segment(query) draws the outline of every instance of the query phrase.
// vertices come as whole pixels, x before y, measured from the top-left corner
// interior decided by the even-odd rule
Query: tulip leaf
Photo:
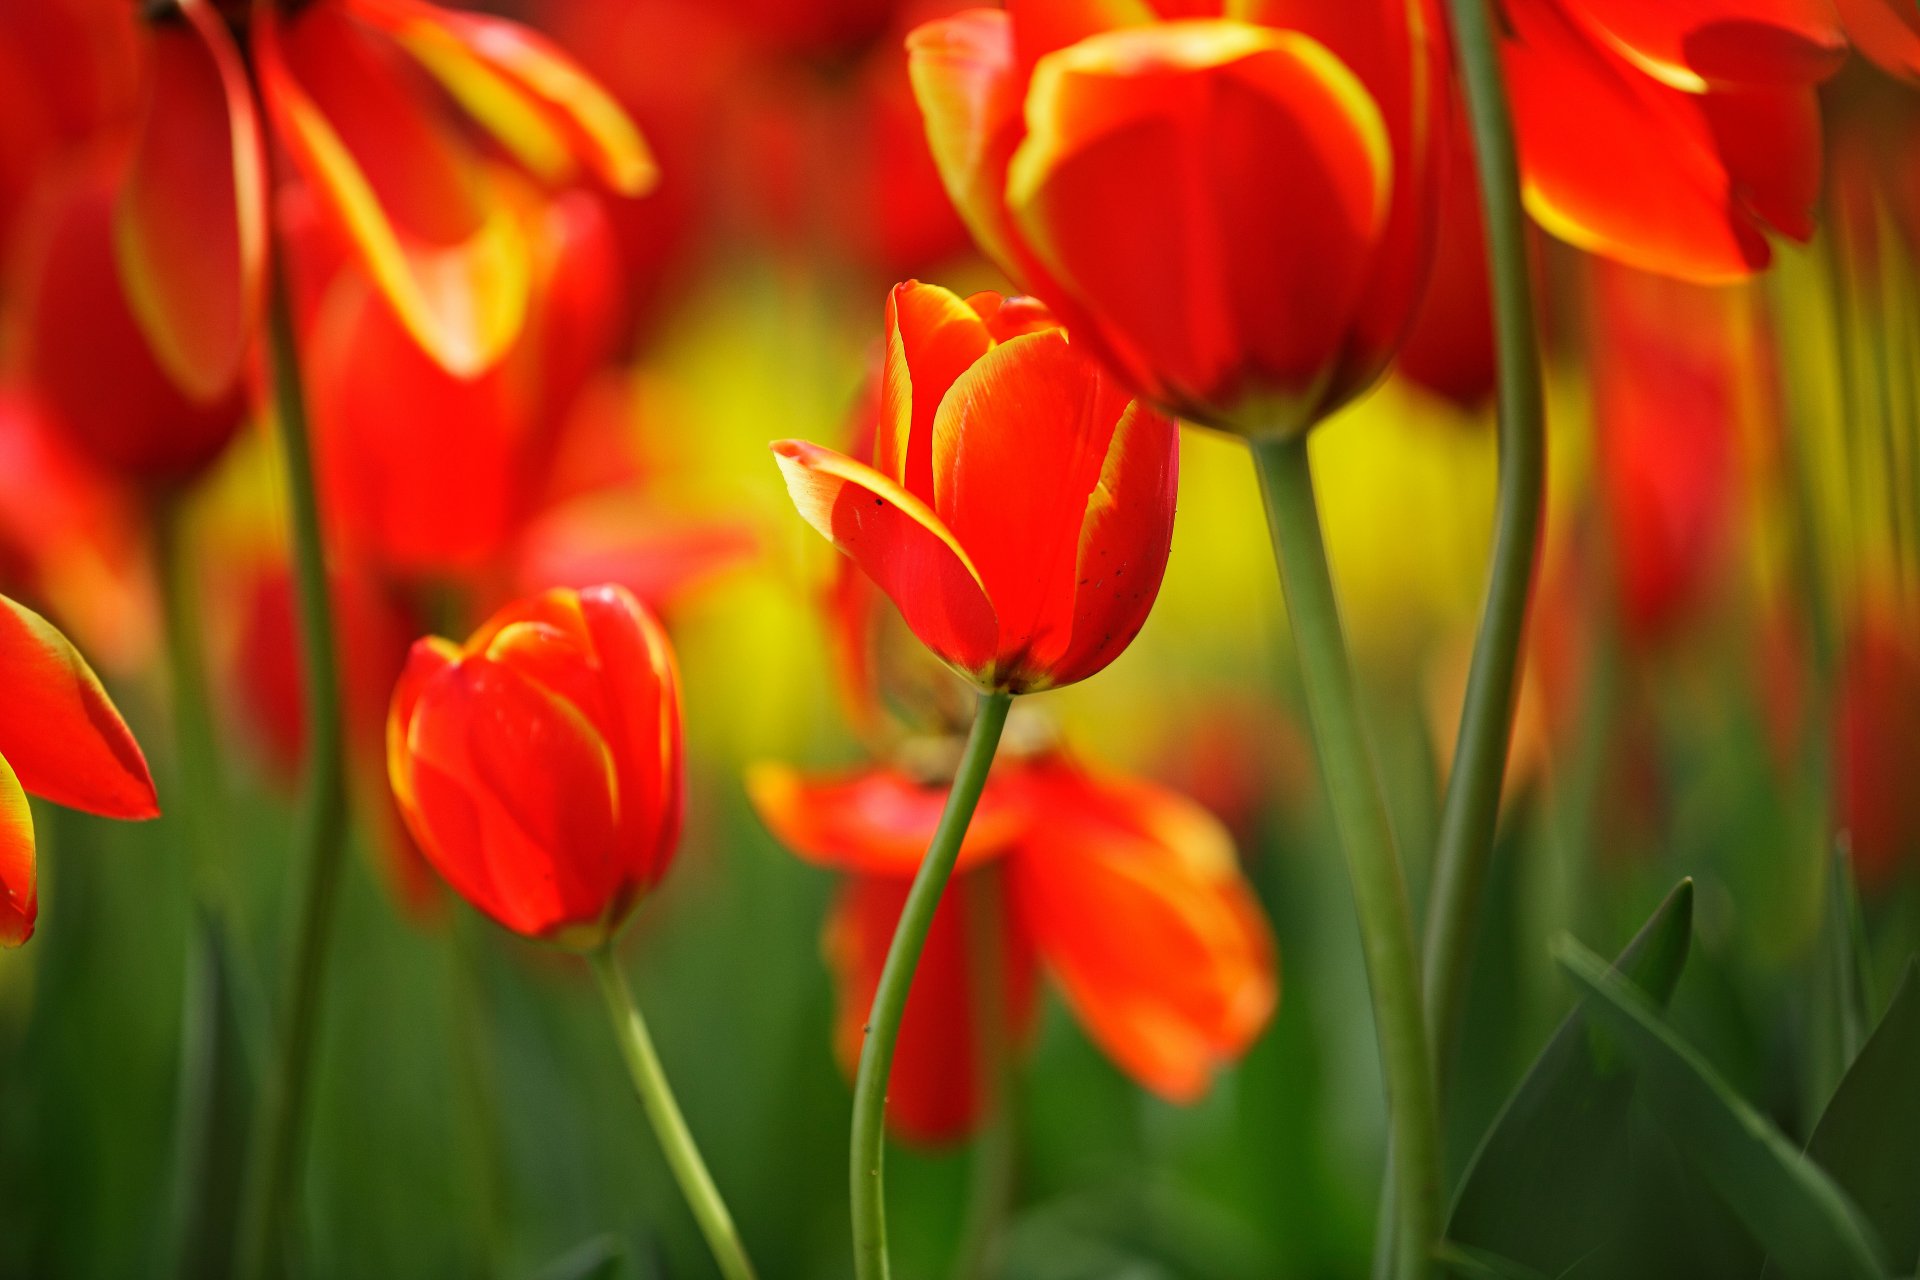
[[[1807,1154],[1853,1198],[1895,1259],[1920,1258],[1920,962],[1910,961],[1887,1011],[1843,1077],[1808,1143]]]
[[[1453,1208],[1447,1234],[1453,1248],[1485,1252],[1548,1275],[1559,1275],[1591,1256],[1620,1228],[1621,1216],[1603,1210],[1631,1180],[1634,1159],[1628,1124],[1634,1081],[1617,1054],[1591,1034],[1589,1013],[1581,1006],[1568,1015],[1490,1128],[1465,1171]],[[1691,935],[1693,888],[1685,879],[1674,888],[1615,961],[1620,973],[1653,1001],[1665,1004],[1686,961]]]
[[[1578,943],[1565,938],[1557,948],[1557,960],[1589,998],[1585,1007],[1607,1029],[1638,1072],[1637,1095],[1675,1144],[1763,1246],[1783,1275],[1819,1280],[1886,1275],[1871,1228],[1843,1189],[1792,1145],[1772,1124],[1737,1095],[1701,1056],[1672,1032],[1654,1001]]]
[[[588,1239],[546,1264],[535,1273],[533,1280],[620,1280],[628,1271],[629,1250],[626,1243],[618,1236],[603,1234]]]

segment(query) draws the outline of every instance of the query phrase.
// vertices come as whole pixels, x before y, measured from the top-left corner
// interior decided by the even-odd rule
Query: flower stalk
[[[908,994],[933,921],[989,773],[1011,703],[1012,694],[996,691],[979,696],[975,719],[939,823],[907,897],[875,991],[855,1081],[849,1167],[855,1270],[858,1280],[885,1280],[890,1274],[885,1220],[884,1163],[886,1090]]]

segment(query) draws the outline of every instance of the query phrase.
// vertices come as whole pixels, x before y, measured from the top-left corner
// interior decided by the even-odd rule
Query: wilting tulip
[[[956,884],[937,912],[908,1002],[888,1090],[888,1121],[904,1136],[931,1143],[965,1136],[981,1114],[984,1091],[976,975],[996,968],[1005,976],[1003,1041],[1018,1041],[1035,1012],[1035,972],[1043,968],[1094,1041],[1142,1086],[1179,1103],[1199,1099],[1218,1070],[1240,1057],[1267,1023],[1278,996],[1273,939],[1221,824],[1189,800],[1139,779],[1093,774],[1052,750],[1035,758],[1005,760],[990,781],[961,854]],[[772,832],[799,856],[849,874],[826,928],[826,949],[839,992],[834,1045],[848,1068],[858,1055],[873,993],[910,882],[945,802],[946,784],[883,767],[830,778],[809,778],[783,766],[761,766],[749,775],[749,795]],[[998,964],[979,965],[968,915],[985,907],[1002,915]]]
[[[965,301],[938,287],[909,283],[896,287],[888,300],[882,417],[873,467],[804,441],[780,441],[773,446],[801,516],[850,557],[891,597],[916,635],[947,664],[985,690],[1024,693],[1072,683],[1097,672],[1119,655],[1144,623],[1159,588],[1170,545],[1177,475],[1177,432],[1173,423],[1136,400],[1074,344],[1046,311],[1029,300],[981,294]]]
[[[1183,417],[1252,434],[1293,435],[1369,386],[1395,350],[1427,274],[1428,217],[1446,75],[1437,44],[1438,14],[1426,0],[1284,6],[1013,0],[1006,12],[975,10],[919,28],[910,39],[912,74],[934,154],[953,200],[983,249],[1025,289],[1040,297],[1148,398]]]
[[[9,599],[0,596],[0,689],[4,689],[4,712],[0,712],[0,946],[19,946],[32,935],[37,913],[35,842],[27,794],[84,811],[125,820],[153,818],[159,812],[152,780],[140,748],[87,663],[68,641],[40,616]]]
[[[1508,33],[1502,49],[1528,208],[1542,227],[1573,244],[1644,270],[1708,283],[1747,276],[1770,262],[1768,229],[1802,241],[1812,234],[1820,171],[1820,121],[1815,86],[1841,64],[1846,46],[1826,0],[1781,0],[1761,6],[1703,0],[1656,4],[1617,4],[1591,0],[1504,0]]]
[[[424,74],[498,141],[502,150],[542,182],[564,183],[585,167],[616,191],[637,195],[652,181],[652,164],[638,133],[607,96],[544,38],[503,18],[444,10],[417,0],[274,0],[249,6],[250,19],[239,36],[211,0],[177,0],[152,7],[147,113],[119,213],[118,244],[135,311],[170,374],[195,398],[210,398],[232,384],[260,314],[267,243],[266,146],[248,75],[256,76],[274,136],[351,241],[383,296],[420,345],[451,371],[474,374],[498,358],[523,322],[531,276],[528,246],[510,209],[491,197],[477,148],[409,78]]]
[[[620,586],[555,591],[512,604],[491,617],[462,647],[434,636],[417,642],[394,692],[388,722],[388,769],[394,793],[415,841],[441,875],[474,906],[515,932],[582,949],[598,948],[617,930],[634,904],[664,875],[680,834],[684,783],[678,677],[667,637],[645,607]]]

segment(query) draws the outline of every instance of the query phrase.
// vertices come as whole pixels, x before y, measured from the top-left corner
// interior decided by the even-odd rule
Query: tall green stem
[[[1365,737],[1324,547],[1304,437],[1252,441],[1305,690],[1321,770],[1348,865],[1358,917],[1388,1095],[1400,1276],[1425,1275],[1440,1226],[1441,1183],[1433,1075],[1423,1014],[1411,908],[1384,801]]]
[[[941,818],[909,892],[875,992],[855,1082],[849,1166],[855,1270],[857,1280],[884,1280],[889,1276],[883,1175],[886,1091],[899,1030],[911,984],[935,914],[987,778],[1011,702],[1010,694],[995,692],[979,697],[975,720]]]
[[[1544,502],[1545,452],[1544,399],[1515,146],[1486,0],[1449,0],[1456,58],[1468,101],[1481,193],[1497,341],[1499,437],[1499,485],[1490,581],[1474,653],[1436,845],[1425,937],[1426,1013],[1440,1079],[1447,1074],[1494,838],[1509,750],[1524,635]]]
[[[601,989],[612,1025],[633,1083],[666,1158],[726,1280],[753,1280],[754,1272],[728,1210],[700,1154],[672,1092],[645,1023],[609,944],[587,956]]]
[[[275,419],[280,435],[291,516],[293,565],[298,601],[308,723],[306,792],[294,843],[293,865],[303,877],[295,944],[281,1016],[278,1047],[263,1094],[238,1244],[237,1271],[242,1280],[254,1280],[275,1271],[274,1252],[285,1236],[287,1209],[299,1164],[327,957],[342,865],[346,796],[338,665],[317,495],[291,306],[284,269],[276,253],[271,278],[268,333]]]

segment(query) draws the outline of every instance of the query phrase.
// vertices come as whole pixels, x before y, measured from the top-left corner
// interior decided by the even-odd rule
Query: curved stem
[[[754,1273],[730,1214],[700,1154],[672,1092],[646,1026],[609,943],[586,956],[602,991],[615,1035],[633,1083],[669,1165],[726,1280],[753,1280]]]
[[[908,895],[876,987],[856,1077],[851,1128],[849,1168],[855,1269],[857,1280],[882,1280],[890,1274],[887,1250],[883,1172],[886,1088],[908,993],[935,914],[989,772],[1011,702],[1010,694],[998,692],[979,697],[975,720],[941,818]]]
[[[1526,620],[1538,545],[1545,486],[1545,414],[1526,237],[1513,135],[1486,0],[1449,0],[1456,56],[1468,101],[1481,192],[1497,338],[1499,412],[1499,485],[1490,581],[1470,671],[1435,852],[1425,936],[1426,1011],[1438,1074],[1444,1081],[1464,993],[1466,972],[1492,850],[1509,750]]]
[[[316,487],[287,280],[276,252],[271,276],[268,332],[275,422],[280,433],[290,506],[294,576],[297,590],[308,722],[306,795],[295,836],[293,864],[304,877],[294,953],[281,1015],[279,1043],[262,1098],[254,1158],[243,1207],[236,1266],[242,1280],[271,1274],[275,1249],[285,1234],[285,1220],[303,1140],[307,1097],[331,930],[342,864],[346,797],[338,665]]]
[[[1440,1226],[1440,1176],[1435,1099],[1408,894],[1374,765],[1366,742],[1322,538],[1304,437],[1252,441],[1305,690],[1320,767],[1347,862],[1358,917],[1387,1089],[1400,1276],[1424,1275]]]

